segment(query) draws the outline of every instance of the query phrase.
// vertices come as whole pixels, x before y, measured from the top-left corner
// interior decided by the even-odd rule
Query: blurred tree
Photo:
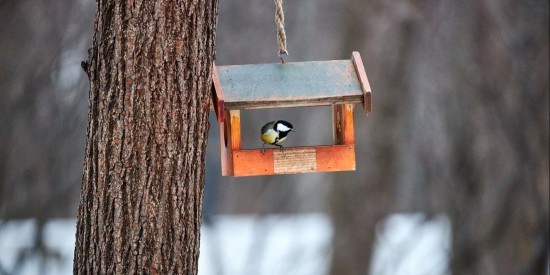
[[[74,269],[74,274],[133,274],[137,273],[168,274],[196,274],[198,259],[210,95],[210,72],[215,52],[215,31],[218,9],[218,1],[157,1],[98,1],[93,42],[88,61],[81,63],[90,78],[89,117],[87,143],[78,219]]]
[[[331,195],[331,208],[335,229],[332,274],[365,274],[368,270],[376,224],[393,211],[406,212],[445,213],[452,223],[452,245],[450,253],[450,271],[454,274],[542,274],[548,261],[549,187],[549,89],[548,74],[549,64],[548,1],[489,0],[451,1],[357,1],[347,13],[357,24],[344,24],[345,44],[354,45],[359,33],[365,33],[369,47],[364,59],[374,92],[373,114],[366,131],[367,155],[357,155],[367,167],[357,172],[358,176],[348,176],[345,184],[336,184]]]
[[[79,182],[82,171],[83,147],[85,143],[86,107],[86,82],[85,75],[80,68],[80,60],[91,40],[91,30],[89,26],[93,21],[92,5],[87,1],[78,1],[56,0],[38,3],[34,1],[0,1],[0,92],[0,156],[0,218],[5,219],[71,217],[75,216],[78,205]]]

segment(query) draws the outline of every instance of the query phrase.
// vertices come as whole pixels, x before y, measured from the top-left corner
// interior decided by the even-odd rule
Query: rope
[[[274,0],[276,8],[275,15],[275,20],[277,27],[277,38],[279,50],[278,55],[282,62],[282,64],[284,64],[284,60],[282,56],[283,55],[288,55],[288,51],[286,49],[286,34],[284,28],[284,14],[282,4],[283,0]]]

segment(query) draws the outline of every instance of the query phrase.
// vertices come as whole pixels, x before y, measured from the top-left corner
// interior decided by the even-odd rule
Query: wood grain
[[[234,173],[234,177],[267,175],[305,173],[310,172],[355,171],[355,156],[354,145],[332,145],[330,146],[287,147],[282,153],[279,148],[269,149],[263,154],[260,149],[246,150],[238,150],[233,152]]]
[[[359,79],[360,85],[363,92],[363,107],[364,111],[368,114],[368,113],[372,112],[372,92],[362,60],[360,56],[359,52],[355,51],[352,54],[352,61],[354,65],[357,76]]]
[[[289,152],[285,151],[277,150],[272,151],[274,156],[274,174],[288,174],[309,172],[313,172],[317,170],[316,149],[311,147],[303,147],[301,148],[296,148]]]
[[[343,145],[344,143],[344,124],[343,122],[344,118],[343,109],[343,105],[341,104],[336,104],[332,106],[332,120],[333,136],[334,144],[339,145]]]
[[[334,143],[338,145],[348,144],[349,145],[354,145],[354,119],[353,114],[354,104],[337,104],[333,106],[332,115],[333,113],[333,133]]]
[[[222,175],[246,176],[314,172],[344,171],[355,170],[354,131],[353,109],[355,103],[363,103],[364,110],[368,113],[372,111],[371,90],[359,52],[353,52],[351,60],[300,62],[281,64],[268,64],[225,66],[213,66],[213,82],[215,109],[223,132],[220,139],[222,150]],[[333,126],[335,146],[316,146],[287,148],[284,152],[269,148],[265,154],[258,149],[252,150],[241,150],[240,109],[249,109],[311,106],[333,105]]]
[[[230,126],[231,148],[233,151],[240,150],[242,145],[241,136],[240,110],[230,110],[229,112]]]
[[[270,175],[274,175],[273,149],[269,149],[264,153],[261,152],[261,150],[243,150],[235,151],[233,159],[234,167],[234,177],[249,176]]]
[[[330,61],[295,62],[280,64],[266,64],[223,66],[217,66],[217,73],[223,90],[225,109],[250,109],[276,107],[288,107],[328,105],[340,103],[358,103],[363,102],[363,91],[355,70],[355,66],[351,60],[336,60]]]
[[[217,117],[218,122],[223,122],[224,120],[224,100],[222,87],[220,82],[219,77],[217,70],[217,68],[214,63],[212,69],[212,105]]]
[[[354,118],[353,114],[354,106],[353,104],[343,104],[342,107],[344,121],[343,119],[343,144],[350,145],[354,145]]]
[[[355,158],[355,154],[354,145],[334,145],[332,146],[317,146],[317,172],[323,172],[346,171],[356,171]]]
[[[221,164],[222,176],[229,176],[233,174],[232,165],[232,159],[230,163],[230,159],[228,156],[227,135],[226,129],[227,127],[224,122],[220,122],[219,127],[220,125],[220,152]]]

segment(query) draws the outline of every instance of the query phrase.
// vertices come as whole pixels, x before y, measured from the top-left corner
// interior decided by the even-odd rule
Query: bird
[[[278,120],[276,121],[272,121],[267,123],[262,127],[261,132],[261,138],[263,142],[262,147],[262,153],[266,152],[265,144],[268,144],[280,147],[282,151],[284,148],[281,143],[286,139],[288,134],[295,131],[291,123],[283,120]]]

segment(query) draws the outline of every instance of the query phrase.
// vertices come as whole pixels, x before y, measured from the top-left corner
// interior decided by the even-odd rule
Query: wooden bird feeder
[[[222,175],[239,176],[252,176],[313,172],[350,171],[356,170],[353,114],[354,104],[361,103],[366,114],[371,112],[372,93],[359,52],[353,52],[350,60],[343,60],[247,65],[223,66],[214,66],[212,71],[213,85],[213,103],[220,129]],[[277,148],[269,148],[264,154],[260,149],[242,150],[241,143],[240,110],[247,109],[281,108],[286,107],[318,106],[332,105],[334,145],[307,146],[301,147],[285,147],[284,152]]]

